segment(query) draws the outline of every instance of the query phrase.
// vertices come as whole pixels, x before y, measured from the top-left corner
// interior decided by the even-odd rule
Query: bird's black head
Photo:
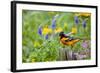
[[[64,36],[64,32],[60,32],[59,35],[60,36]]]

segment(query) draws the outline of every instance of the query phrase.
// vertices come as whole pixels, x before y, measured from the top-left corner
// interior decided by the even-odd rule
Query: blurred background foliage
[[[23,10],[22,13],[22,60],[24,63],[39,62],[56,61],[62,60],[61,59],[62,56],[60,54],[61,48],[63,48],[63,46],[60,42],[59,37],[59,32],[63,31],[65,33],[73,32],[74,33],[70,36],[82,38],[87,38],[89,40],[88,43],[89,49],[90,47],[90,40],[91,30],[91,26],[90,19],[91,21],[90,13],[70,12],[62,12],[46,11],[37,11],[27,10]],[[87,48],[86,43],[78,42],[74,47],[74,49],[70,49],[74,52],[79,52],[83,50],[85,47],[85,49]],[[71,47],[67,46],[65,47],[69,47],[69,48]],[[89,56],[88,58],[90,58]]]

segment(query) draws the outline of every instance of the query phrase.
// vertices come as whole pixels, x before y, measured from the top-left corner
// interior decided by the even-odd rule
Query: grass
[[[80,57],[84,55],[82,54],[79,54],[80,51],[83,51],[87,49],[91,50],[90,44],[91,28],[91,17],[89,13],[85,13],[69,12],[59,12],[41,11],[23,10],[22,15],[22,33],[22,61],[25,63],[42,62],[52,61],[69,60],[75,60],[73,59],[68,59],[70,58],[65,59],[65,57],[61,59],[61,57],[64,57],[59,53],[65,53],[64,55],[67,56],[69,56],[64,52],[67,50],[61,51],[61,49],[70,49],[69,50],[70,52],[71,50],[74,55],[74,53],[78,53],[78,55],[76,55],[77,60],[78,60],[77,56],[79,56]],[[63,47],[65,46],[61,44],[59,38],[59,34],[62,30],[65,34],[66,33],[72,32],[72,28],[78,29],[76,30],[78,31],[71,35],[69,36],[80,38],[86,38],[86,40],[82,41],[79,42],[75,44],[75,46],[71,49],[69,45],[68,47],[66,44],[65,48]],[[85,42],[83,41],[87,41],[88,47],[85,48],[81,45]],[[83,60],[86,59],[90,59],[90,52],[89,55],[88,55],[84,54],[85,55],[86,55],[86,58],[78,58]],[[75,19],[75,16],[79,17],[78,18],[78,24],[76,24],[77,19]],[[83,23],[85,19],[86,21],[86,25],[85,27]],[[68,51],[67,52],[67,53],[71,54]],[[73,57],[72,53],[71,56],[72,57]]]

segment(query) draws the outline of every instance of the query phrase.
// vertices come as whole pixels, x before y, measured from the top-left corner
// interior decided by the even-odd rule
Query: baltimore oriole
[[[72,46],[79,41],[80,41],[80,39],[71,37],[68,35],[64,34],[64,32],[60,32],[59,37],[60,35],[60,41],[63,45]]]

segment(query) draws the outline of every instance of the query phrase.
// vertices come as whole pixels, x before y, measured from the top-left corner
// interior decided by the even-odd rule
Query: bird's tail
[[[85,41],[83,40],[91,40],[88,38],[77,38],[77,39]]]
[[[80,41],[80,39],[76,39],[72,41],[74,42],[72,43],[75,43],[79,41]]]

